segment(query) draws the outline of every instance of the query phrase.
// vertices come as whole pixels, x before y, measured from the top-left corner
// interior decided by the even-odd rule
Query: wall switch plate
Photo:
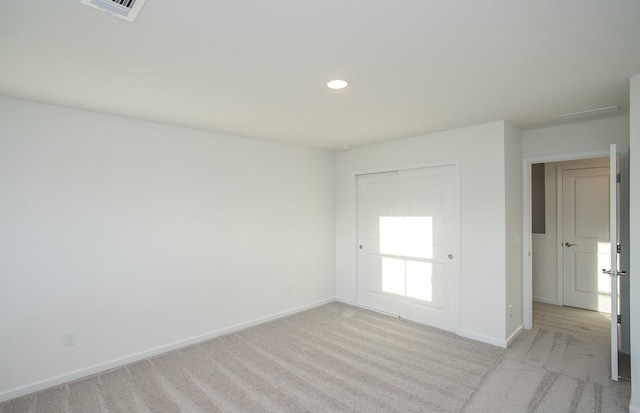
[[[71,346],[76,344],[76,332],[74,331],[68,331],[70,332],[65,332],[63,336],[63,346]]]

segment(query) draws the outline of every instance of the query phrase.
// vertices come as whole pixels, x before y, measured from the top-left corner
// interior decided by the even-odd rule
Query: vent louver
[[[108,12],[116,16],[132,22],[137,15],[145,0],[81,0],[81,4],[82,4]]]

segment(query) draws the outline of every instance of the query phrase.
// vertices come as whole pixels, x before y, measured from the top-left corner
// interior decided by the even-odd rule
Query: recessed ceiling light
[[[349,80],[344,78],[337,78],[331,80],[327,82],[326,86],[330,88],[336,90],[345,88],[349,84]]]

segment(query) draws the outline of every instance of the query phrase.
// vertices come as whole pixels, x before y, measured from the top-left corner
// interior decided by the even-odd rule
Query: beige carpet
[[[536,328],[522,334],[509,351],[468,340],[439,330],[338,303],[322,307],[173,352],[0,404],[0,413],[29,412],[395,412],[627,412],[629,384],[609,382],[606,352],[602,354],[602,346],[608,344],[601,328],[593,327],[593,320],[587,319],[582,327],[576,327],[571,314],[564,319],[566,326],[545,324],[545,320],[559,318],[550,306],[536,306]]]
[[[465,410],[469,412],[551,412],[627,413],[630,394],[630,383],[626,381],[614,382],[610,380],[609,333],[610,328],[608,315],[596,312],[544,304],[534,303],[534,328],[521,334],[509,349],[505,351],[500,361],[485,379]]]

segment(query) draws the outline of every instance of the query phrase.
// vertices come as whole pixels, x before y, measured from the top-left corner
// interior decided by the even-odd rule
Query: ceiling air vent
[[[142,7],[145,1],[146,0],[81,0],[81,4],[96,8],[108,12],[113,15],[124,19],[128,21],[133,22],[139,11]]]

